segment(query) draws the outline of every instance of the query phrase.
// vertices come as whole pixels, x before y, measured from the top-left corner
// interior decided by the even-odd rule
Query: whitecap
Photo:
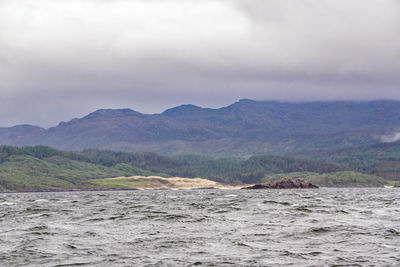
[[[5,206],[9,206],[14,205],[17,203],[9,202],[5,201],[7,202],[2,202],[0,205]]]
[[[38,199],[33,202],[49,202],[49,200],[45,199]]]

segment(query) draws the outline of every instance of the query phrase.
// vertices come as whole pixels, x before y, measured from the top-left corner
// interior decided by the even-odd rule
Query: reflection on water
[[[239,190],[132,191],[98,192],[75,192],[0,194],[0,262],[2,266],[73,266],[77,265],[104,266],[128,266],[132,265],[155,266],[199,265],[204,266],[267,266],[280,264],[298,266],[322,265],[331,266],[340,265],[355,266],[378,265],[400,266],[400,189],[321,189],[317,190],[267,190],[263,191]]]

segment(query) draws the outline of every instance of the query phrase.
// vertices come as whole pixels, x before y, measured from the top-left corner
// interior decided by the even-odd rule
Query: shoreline
[[[121,191],[177,191],[192,190],[190,191],[199,190],[241,190],[241,188],[231,188],[228,187],[224,188],[146,188],[142,189],[132,188],[123,188],[113,189],[107,188],[85,189],[59,189],[61,190],[55,189],[42,190],[24,191],[1,191],[0,194],[4,194],[25,193],[49,193],[56,192],[54,193],[61,192],[94,192]]]
[[[119,188],[115,189],[105,188],[99,188],[87,189],[83,188],[81,189],[77,188],[71,189],[58,189],[38,190],[34,190],[30,191],[26,190],[22,191],[1,191],[0,194],[10,194],[33,193],[50,193],[55,192],[53,193],[62,192],[97,192],[120,191],[185,191],[192,190],[190,191],[199,190],[243,190],[245,189],[234,187],[222,187],[218,188],[218,187],[213,188],[208,187],[204,188],[144,188],[140,189],[136,188]],[[321,187],[318,189],[397,189],[394,187]],[[296,188],[290,189],[284,189],[273,188],[269,189],[253,189],[250,191],[267,191],[274,190],[272,191],[281,190],[286,190],[284,191],[293,190],[314,190],[312,189],[300,189]]]
[[[73,189],[52,189],[36,190],[28,191],[30,190],[16,191],[1,191],[0,194],[20,193],[40,193],[59,192],[87,192],[91,191],[95,192],[100,191],[136,191],[141,189],[128,188],[120,189],[96,188],[91,189],[79,188],[75,188]]]

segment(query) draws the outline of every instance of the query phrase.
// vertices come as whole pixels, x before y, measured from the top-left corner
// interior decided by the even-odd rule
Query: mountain
[[[20,125],[7,128],[0,128],[0,143],[9,145],[18,146],[23,146],[32,145],[40,142],[44,136],[46,132],[46,130],[42,128],[36,126],[28,125]]]
[[[81,150],[91,148],[106,149],[122,151],[149,151],[166,154],[198,153],[221,156],[243,156],[257,154],[277,154],[284,155],[312,151],[337,149],[379,143],[382,136],[395,133],[400,125],[400,101],[390,101],[348,102],[344,101],[297,103],[265,101],[255,101],[244,99],[229,106],[217,109],[203,108],[192,105],[183,105],[169,109],[160,114],[144,114],[128,109],[104,109],[98,110],[84,117],[66,122],[61,122],[58,126],[47,129],[26,125],[0,129],[0,144],[20,146],[35,145],[46,145],[67,150]]]

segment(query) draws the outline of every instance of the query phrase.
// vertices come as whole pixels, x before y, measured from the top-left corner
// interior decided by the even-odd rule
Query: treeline
[[[400,180],[400,142],[395,142],[391,143],[382,143],[366,146],[353,147],[334,151],[321,151],[307,154],[303,156],[312,160],[317,159],[334,164],[338,165],[345,169],[374,175],[382,177],[388,180]]]
[[[344,169],[332,163],[323,163],[315,161],[295,158],[291,157],[271,156],[253,156],[248,159],[226,158],[215,158],[197,155],[189,155],[168,157],[159,155],[154,153],[132,153],[97,150],[85,150],[82,152],[76,152],[62,151],[45,146],[25,147],[21,148],[6,146],[0,146],[0,163],[15,160],[15,157],[22,156],[27,156],[36,158],[42,160],[48,160],[58,158],[60,168],[63,168],[62,163],[63,158],[69,160],[83,162],[99,166],[116,168],[120,169],[124,168],[126,175],[133,175],[137,174],[137,170],[144,170],[164,176],[201,177],[227,183],[254,183],[261,182],[266,175],[276,173],[304,172],[325,173],[329,173],[343,170]]]

